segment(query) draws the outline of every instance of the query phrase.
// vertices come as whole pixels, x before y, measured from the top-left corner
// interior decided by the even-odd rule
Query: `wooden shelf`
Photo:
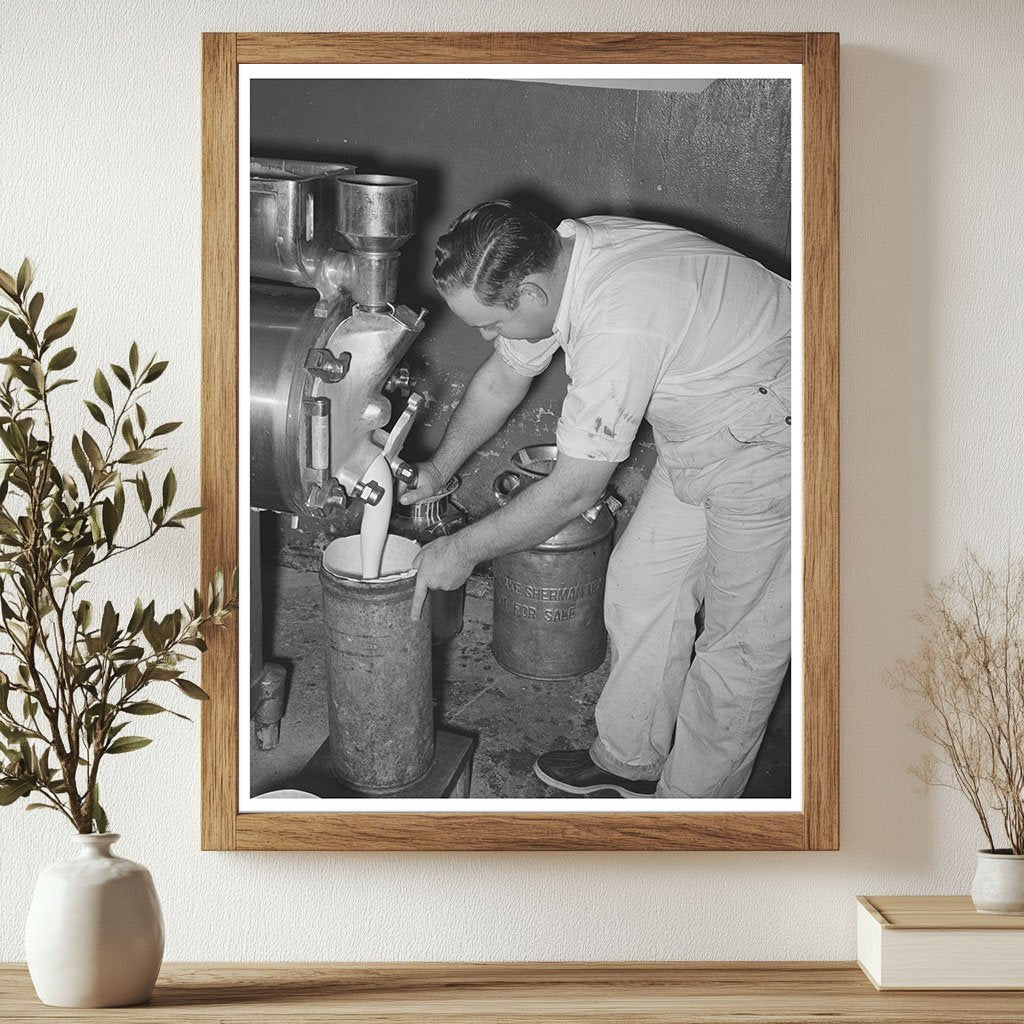
[[[1019,1024],[1024,1018],[1024,992],[877,992],[854,963],[838,963],[332,964],[193,964],[166,964],[151,1003],[120,1010],[63,1010],[39,1004],[24,965],[0,965],[0,1019],[7,1024],[47,1021],[118,1022],[122,1024],[234,1022],[309,1024],[337,1022],[480,1024],[578,1024],[721,1024],[727,1022],[790,1024],[912,1024]]]

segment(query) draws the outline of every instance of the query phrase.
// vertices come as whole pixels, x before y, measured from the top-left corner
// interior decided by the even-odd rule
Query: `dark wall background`
[[[695,93],[479,80],[267,80],[252,82],[251,146],[252,154],[350,162],[363,171],[412,176],[419,181],[419,232],[403,249],[400,301],[431,310],[427,327],[407,358],[417,388],[427,396],[427,411],[406,452],[415,457],[432,451],[469,378],[492,348],[452,316],[434,291],[430,277],[434,242],[458,213],[482,200],[505,197],[525,204],[554,224],[565,217],[610,214],[650,219],[690,228],[754,257],[776,272],[789,276],[790,234],[790,86],[788,81],[722,79]],[[477,515],[494,506],[489,487],[511,453],[523,445],[552,440],[567,380],[560,366],[553,366],[536,384],[513,420],[463,470],[462,501]],[[615,485],[627,504],[618,520],[626,522],[655,457],[649,433],[641,433],[630,459],[617,472]]]

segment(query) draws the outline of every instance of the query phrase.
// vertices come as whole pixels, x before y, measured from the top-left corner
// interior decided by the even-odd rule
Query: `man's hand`
[[[399,503],[406,506],[425,499],[432,497],[440,492],[447,481],[443,479],[433,462],[429,460],[416,464],[415,468],[417,472],[417,481],[414,487],[409,488],[400,483]]]
[[[429,590],[456,590],[464,584],[475,566],[461,551],[457,536],[441,537],[425,546],[414,559],[413,566],[417,573],[411,615],[412,621],[418,621]]]

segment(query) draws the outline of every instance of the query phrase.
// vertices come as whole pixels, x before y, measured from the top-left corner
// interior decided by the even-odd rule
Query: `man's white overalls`
[[[494,348],[518,372],[532,376],[542,372],[561,345],[571,381],[557,428],[558,451],[573,457],[618,462],[626,458],[643,417],[652,424],[659,458],[634,515],[611,557],[604,610],[612,649],[612,669],[595,711],[598,733],[590,754],[598,767],[629,779],[659,779],[658,796],[674,798],[738,797],[743,791],[790,659],[790,284],[755,261],[683,229],[622,218],[590,217],[559,224],[558,234],[576,239],[552,338],[537,342],[497,338]],[[704,629],[694,645],[696,612],[704,601]]]

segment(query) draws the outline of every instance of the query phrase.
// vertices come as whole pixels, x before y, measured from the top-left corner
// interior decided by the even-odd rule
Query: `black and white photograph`
[[[608,811],[799,811],[802,797],[802,423],[800,69],[789,65],[248,66],[239,84],[240,391],[239,530],[242,565],[239,804],[241,812],[451,810]]]

